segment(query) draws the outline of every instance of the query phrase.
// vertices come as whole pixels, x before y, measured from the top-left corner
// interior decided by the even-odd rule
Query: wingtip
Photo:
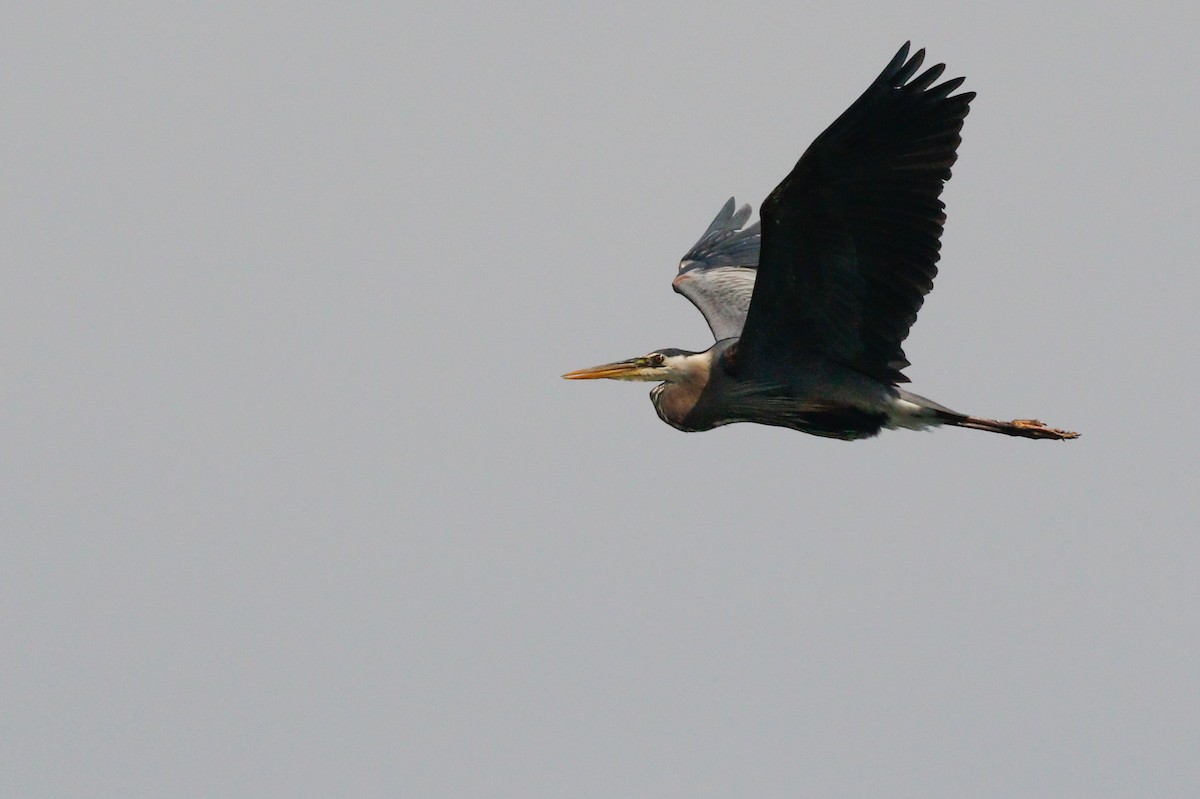
[[[911,46],[911,41],[906,41],[897,52],[885,68],[881,76],[882,79],[894,74],[903,67],[907,60]]]
[[[889,85],[896,88],[903,86],[920,68],[924,61],[925,52],[923,48],[915,52],[911,57],[907,57],[908,43],[901,50],[881,75],[881,79]]]

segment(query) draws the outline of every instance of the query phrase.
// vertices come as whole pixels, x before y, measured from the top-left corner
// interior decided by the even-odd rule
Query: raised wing
[[[763,370],[776,361],[813,354],[841,362],[880,380],[906,382],[900,370],[908,365],[901,346],[935,277],[945,213],[939,197],[950,174],[973,92],[950,96],[961,84],[962,77],[932,86],[945,69],[940,63],[914,78],[924,59],[923,49],[909,59],[907,42],[861,97],[812,143],[793,170],[763,203],[759,272],[739,349],[739,363]]]
[[[692,302],[703,314],[716,340],[740,336],[749,306],[754,286],[761,234],[759,222],[742,229],[751,214],[750,206],[744,205],[735,211],[735,199],[730,197],[704,234],[682,259],[677,275],[672,284],[674,290]]]

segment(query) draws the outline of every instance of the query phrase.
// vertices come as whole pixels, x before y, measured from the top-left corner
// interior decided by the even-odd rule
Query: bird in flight
[[[919,73],[925,51],[910,56],[907,42],[865,92],[809,146],[792,171],[760,205],[760,222],[745,228],[751,209],[730,199],[680,265],[672,287],[700,309],[717,341],[704,353],[667,348],[631,359],[563,374],[571,380],[604,378],[656,382],[650,397],[661,419],[681,431],[702,431],[739,421],[781,426],[820,436],[849,440],[874,436],[883,428],[919,429],[947,425],[1037,439],[1072,439],[1079,435],[1029,419],[999,421],[963,414],[898,387],[907,381],[901,370],[909,365],[901,348],[936,274],[945,215],[940,196],[948,180],[973,92],[956,93],[963,77],[935,84],[945,68],[941,63]]]

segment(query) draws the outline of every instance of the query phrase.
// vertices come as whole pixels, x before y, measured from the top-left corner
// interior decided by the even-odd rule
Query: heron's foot
[[[1068,431],[1049,427],[1041,421],[1034,419],[1015,419],[1010,423],[1015,427],[1028,430],[1037,430],[1049,437],[1065,440],[1078,438],[1080,434],[1076,432]]]

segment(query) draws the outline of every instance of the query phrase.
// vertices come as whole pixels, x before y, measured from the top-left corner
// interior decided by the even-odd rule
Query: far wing
[[[753,292],[761,236],[759,222],[742,229],[751,214],[750,206],[744,205],[735,211],[735,199],[730,197],[702,237],[683,258],[673,285],[674,290],[692,302],[703,314],[716,340],[740,336]]]

